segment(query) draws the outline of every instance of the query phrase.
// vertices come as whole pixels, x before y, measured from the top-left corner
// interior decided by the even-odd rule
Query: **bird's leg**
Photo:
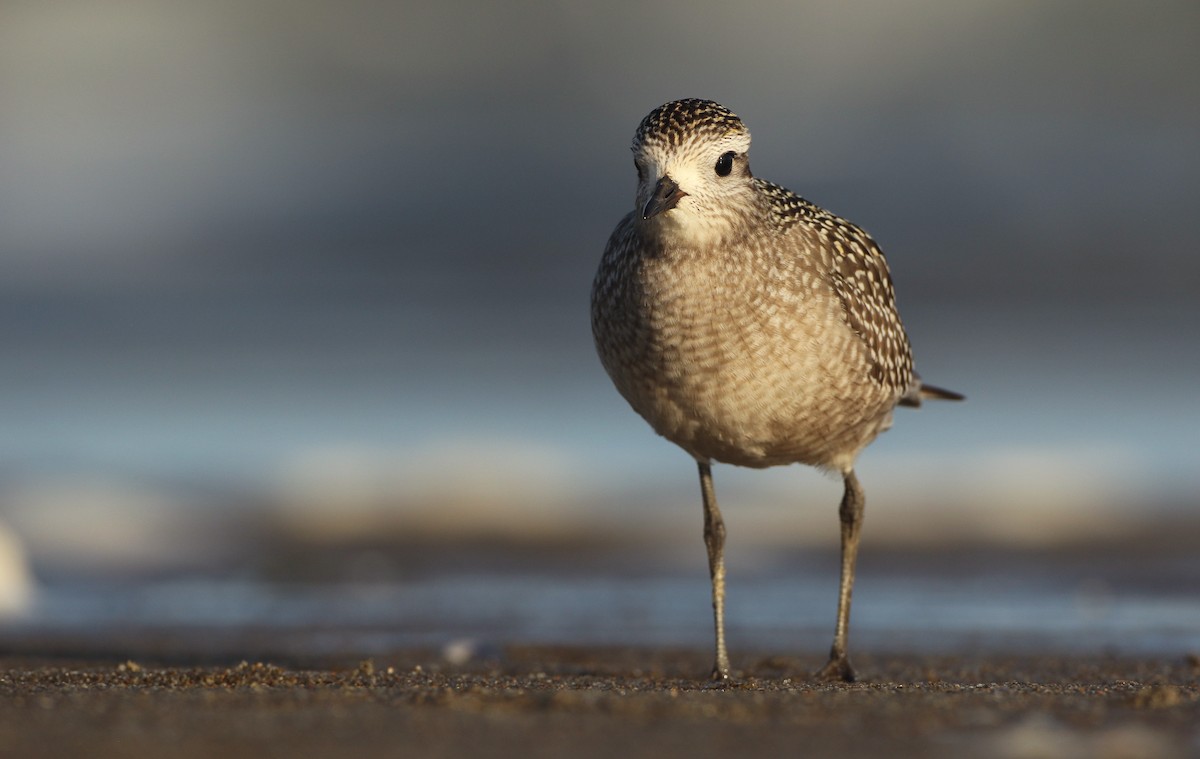
[[[848,658],[847,647],[851,599],[855,574],[855,567],[864,512],[865,496],[852,469],[844,474],[845,492],[839,511],[841,527],[841,571],[836,628],[829,661],[817,674],[820,679],[851,682],[855,680],[855,672]]]
[[[731,677],[725,639],[724,615],[725,575],[723,552],[725,537],[725,526],[716,499],[712,482],[711,465],[706,462],[699,462],[699,471],[704,509],[704,538],[708,556],[712,591],[716,646],[714,667],[712,673],[712,679],[716,681],[726,681]]]

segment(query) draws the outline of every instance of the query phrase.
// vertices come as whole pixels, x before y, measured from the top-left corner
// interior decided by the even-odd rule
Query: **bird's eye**
[[[718,159],[715,166],[715,170],[718,176],[724,177],[731,174],[735,153],[730,151],[721,155]]]

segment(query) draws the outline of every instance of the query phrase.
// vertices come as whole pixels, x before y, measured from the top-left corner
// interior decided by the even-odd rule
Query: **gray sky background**
[[[692,95],[717,99],[740,114],[753,132],[752,169],[867,227],[887,252],[923,376],[969,394],[970,403],[907,414],[862,459],[875,502],[981,504],[968,517],[1020,532],[1022,515],[1071,519],[1082,510],[1196,502],[1200,305],[1200,6],[1191,2],[905,2],[585,3],[129,2],[7,2],[0,10],[0,463],[7,514],[72,508],[101,490],[171,499],[183,485],[282,493],[285,499],[335,502],[330,493],[388,493],[407,503],[453,501],[478,508],[564,510],[601,500],[617,513],[653,498],[694,506],[694,469],[685,456],[652,435],[612,390],[592,352],[586,305],[591,276],[611,227],[633,202],[628,142],[641,116],[663,101]],[[717,481],[727,501],[836,500],[836,485],[811,474],[722,471]]]

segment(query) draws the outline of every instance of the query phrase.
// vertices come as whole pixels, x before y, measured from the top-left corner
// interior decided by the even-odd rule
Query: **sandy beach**
[[[1200,755],[1200,656],[1182,654],[1177,659],[981,655],[977,656],[921,657],[859,652],[860,683],[830,684],[812,681],[808,673],[821,664],[817,659],[735,656],[736,682],[719,688],[703,680],[709,657],[704,650],[509,646],[455,666],[435,651],[403,650],[370,660],[330,657],[309,660],[171,664],[96,656],[11,654],[0,660],[0,755],[16,757],[214,757],[407,755],[412,756],[784,756],[1182,757]]]
[[[606,544],[557,552],[530,545],[449,549],[445,544],[373,553],[371,583],[338,574],[361,564],[337,552],[305,551],[304,562],[274,558],[265,567],[302,567],[317,577],[278,569],[270,581],[237,579],[44,585],[39,615],[0,630],[0,757],[297,757],[393,755],[431,757],[789,756],[984,757],[1200,757],[1200,651],[1195,647],[1193,530],[1177,529],[1174,540],[1149,543],[1134,535],[1119,543],[1039,551],[915,551],[879,546],[867,556],[852,656],[861,680],[850,685],[813,680],[827,650],[831,555],[737,572],[732,684],[716,687],[706,679],[711,666],[707,576],[635,561],[651,552]]]

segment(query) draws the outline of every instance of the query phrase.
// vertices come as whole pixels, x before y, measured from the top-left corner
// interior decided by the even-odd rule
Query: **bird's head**
[[[685,99],[667,103],[657,108],[644,118],[636,131],[632,146],[638,181],[635,216],[639,223],[665,226],[674,233],[697,239],[721,235],[737,222],[754,198],[747,153],[750,145],[750,133],[740,119],[725,107],[709,100]]]

